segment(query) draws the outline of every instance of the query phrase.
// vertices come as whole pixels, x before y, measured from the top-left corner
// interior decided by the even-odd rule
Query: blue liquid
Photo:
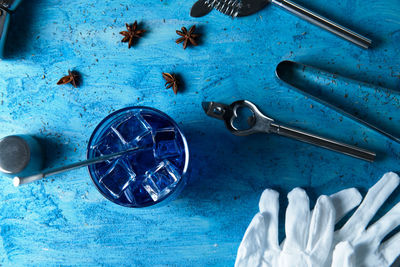
[[[140,207],[149,206],[162,201],[174,192],[185,173],[187,166],[187,146],[183,136],[175,123],[167,116],[152,109],[142,108],[123,109],[111,115],[101,122],[94,132],[89,143],[88,157],[94,157],[117,152],[128,148],[139,147],[140,149],[114,160],[93,165],[89,167],[89,171],[95,184],[102,194],[112,201],[123,206]]]

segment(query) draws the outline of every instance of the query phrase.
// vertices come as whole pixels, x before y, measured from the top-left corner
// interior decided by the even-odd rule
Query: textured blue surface
[[[159,209],[130,209],[118,206],[104,199],[93,185],[85,168],[15,189],[8,178],[0,179],[0,266],[39,265],[232,266],[237,248],[247,226],[257,209],[258,198],[265,187],[279,189],[282,201],[287,191],[298,185],[306,188],[314,201],[318,194],[329,194],[346,187],[357,186],[364,192],[387,170],[399,171],[400,146],[384,137],[291,90],[276,80],[273,70],[281,60],[295,60],[395,90],[400,91],[400,5],[398,0],[375,1],[369,0],[353,0],[335,1],[319,0],[299,2],[361,32],[376,42],[376,48],[363,50],[315,27],[271,5],[254,16],[233,20],[214,11],[204,18],[196,19],[189,17],[189,11],[194,1],[99,1],[76,1],[37,0],[23,2],[11,25],[6,50],[7,59],[0,62],[0,136],[23,133],[33,134],[45,142],[48,155],[48,166],[56,166],[85,158],[89,136],[101,119],[114,110],[133,105],[147,105],[164,111],[180,124],[188,140],[191,153],[192,183],[186,187],[179,199]],[[244,98],[255,102],[263,111],[285,123],[378,151],[378,161],[372,164],[277,136],[236,137],[228,133],[221,122],[204,116],[200,101],[213,100],[227,103]],[[196,24],[203,35],[200,46],[184,50],[173,42],[177,37],[174,30]],[[119,31],[124,30],[125,23],[139,20],[148,32],[130,51],[120,40]],[[165,90],[161,72],[176,72],[182,76],[185,87],[176,97],[171,90]],[[80,89],[54,85],[70,68],[83,73],[83,83]],[[385,105],[376,105],[374,109],[385,117],[390,116]],[[400,193],[398,189],[389,204],[399,201]],[[358,95],[360,91],[355,87],[350,93]],[[359,102],[368,102],[368,98],[359,98]],[[399,99],[399,94],[391,93],[393,98]]]

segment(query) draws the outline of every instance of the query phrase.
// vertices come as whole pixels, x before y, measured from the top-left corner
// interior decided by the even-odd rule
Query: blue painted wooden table
[[[387,171],[399,171],[400,145],[293,91],[275,79],[274,69],[281,60],[295,60],[398,91],[400,87],[400,4],[398,0],[374,1],[333,1],[319,0],[299,2],[364,34],[376,42],[372,50],[364,50],[346,42],[279,9],[271,6],[250,17],[231,19],[215,11],[200,19],[191,18],[188,13],[194,1],[163,0],[159,1],[76,1],[37,0],[23,2],[14,17],[6,47],[6,58],[0,62],[0,136],[27,133],[38,137],[46,147],[49,168],[85,158],[87,141],[95,126],[110,112],[127,106],[144,105],[160,109],[171,116],[180,124],[188,139],[191,152],[191,182],[178,199],[161,208],[139,210],[120,207],[104,199],[92,184],[86,169],[80,169],[20,188],[14,188],[8,178],[0,179],[0,266],[49,265],[232,266],[238,246],[246,228],[257,209],[258,197],[267,186],[279,190],[283,204],[287,192],[297,186],[305,187],[314,201],[318,195],[332,193],[344,188],[357,186],[363,193]],[[231,136],[220,121],[205,117],[200,102],[213,100],[228,103],[239,99],[247,99],[256,103],[263,111],[287,124],[376,151],[379,156],[375,163],[369,163],[281,137],[261,135],[242,137]],[[202,34],[201,45],[184,50],[173,41],[177,38],[174,30],[196,24]],[[148,32],[131,50],[120,41],[119,31],[137,19]],[[184,90],[175,95],[163,86],[162,72],[180,73],[184,83]],[[83,84],[78,90],[70,86],[57,86],[56,82],[70,68],[83,74]],[[375,111],[385,119],[393,117],[393,127],[400,127],[399,112],[389,115],[387,106],[373,103]],[[356,104],[370,102],[356,86],[351,92]],[[400,200],[400,193],[398,189],[385,208]],[[399,94],[392,92],[389,96],[398,106]]]

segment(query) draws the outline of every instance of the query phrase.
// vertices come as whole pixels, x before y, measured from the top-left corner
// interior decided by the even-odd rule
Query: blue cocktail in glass
[[[186,183],[189,157],[187,142],[177,124],[167,115],[155,109],[144,107],[132,107],[119,110],[111,114],[101,121],[94,131],[89,141],[87,157],[91,158],[109,154],[135,147],[138,149],[119,158],[94,165],[88,167],[91,178],[98,189],[106,198],[120,205],[130,207],[145,207],[157,204],[167,199],[170,200],[177,196]]]

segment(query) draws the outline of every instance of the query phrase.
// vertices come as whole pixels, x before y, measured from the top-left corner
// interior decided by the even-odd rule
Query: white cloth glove
[[[362,198],[358,191],[354,188],[343,190],[329,197],[322,196],[318,200],[310,219],[310,212],[308,206],[308,197],[302,189],[297,188],[288,194],[289,204],[286,214],[286,232],[287,238],[280,247],[278,243],[278,228],[279,194],[272,190],[265,190],[260,198],[259,208],[260,212],[254,217],[247,230],[239,248],[235,266],[244,267],[271,266],[275,267],[288,266],[292,267],[313,266],[351,267],[357,266],[374,267],[387,267],[400,255],[400,232],[383,243],[380,242],[387,234],[400,225],[400,202],[377,222],[367,229],[366,227],[374,215],[399,184],[400,180],[395,173],[386,173],[381,180],[369,190],[363,202],[346,224],[339,230],[335,232],[332,240],[332,217],[336,214],[334,224],[338,221],[361,202]],[[327,247],[330,247],[330,252],[326,253]],[[328,245],[330,239],[334,245]],[[324,265],[323,257],[327,258]],[[332,212],[332,202],[334,207]]]
[[[400,183],[400,179],[398,175],[392,172],[386,174],[369,190],[362,203],[351,217],[341,229],[335,232],[334,236],[333,247],[335,248],[332,266],[338,267],[340,266],[381,267],[387,267],[391,265],[400,254],[400,233],[396,234],[385,242],[381,243],[385,236],[400,225],[400,202],[396,205],[387,213],[376,222],[367,228],[367,226],[378,210],[392,193]],[[329,259],[325,266],[331,266]]]
[[[331,199],[326,196],[319,197],[312,213],[309,208],[309,200],[305,191],[299,188],[296,188],[288,194],[289,203],[286,212],[286,220],[285,229],[287,238],[282,248],[279,246],[278,231],[279,194],[275,191],[267,189],[262,194],[259,204],[259,208],[260,212],[256,214],[249,226],[240,245],[235,265],[237,267],[286,266],[291,267],[314,266],[318,267],[322,266],[325,262],[331,249],[335,220],[335,211]]]

